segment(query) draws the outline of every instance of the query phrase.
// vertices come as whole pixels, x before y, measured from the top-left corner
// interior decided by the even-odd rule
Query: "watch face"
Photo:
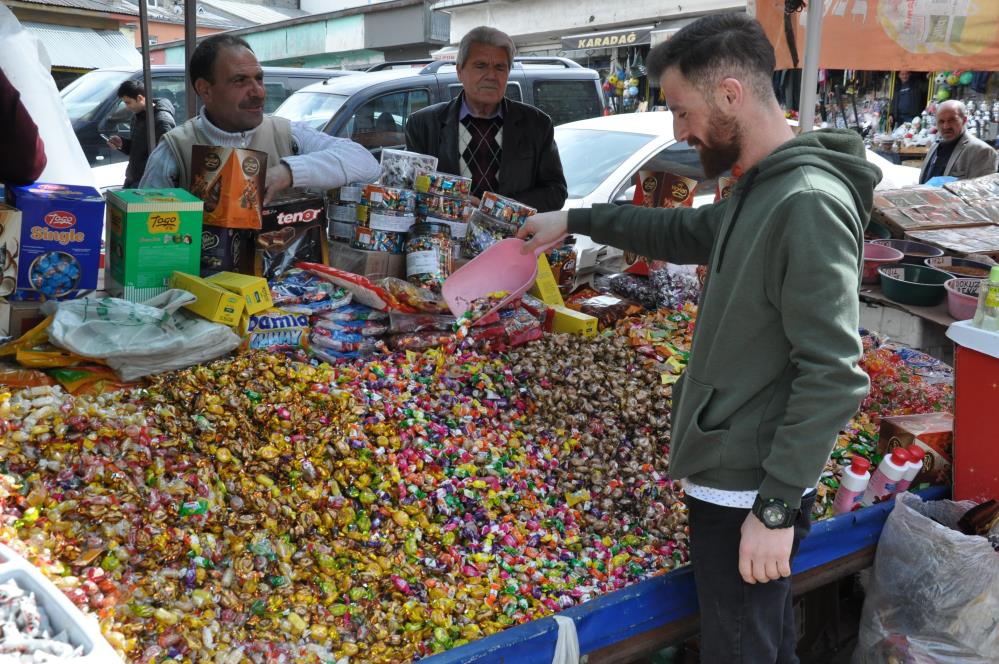
[[[763,519],[765,524],[772,527],[777,526],[783,523],[785,516],[784,509],[780,506],[771,504],[766,506],[762,511]]]

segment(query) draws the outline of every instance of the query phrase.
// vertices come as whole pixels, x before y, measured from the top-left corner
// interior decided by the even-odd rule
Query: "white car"
[[[568,198],[563,209],[589,207],[594,204],[614,202],[627,203],[633,201],[635,173],[640,170],[668,172],[698,180],[700,184],[695,192],[695,206],[713,201],[716,181],[705,178],[696,150],[684,142],[674,140],[672,114],[664,111],[627,114],[593,118],[560,125],[555,128],[555,139],[559,150],[568,187]],[[899,188],[918,184],[919,169],[894,164],[867,149],[867,160],[882,169],[884,177],[877,189]]]

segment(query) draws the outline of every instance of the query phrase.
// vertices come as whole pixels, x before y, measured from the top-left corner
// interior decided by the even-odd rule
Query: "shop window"
[[[602,114],[601,101],[593,80],[550,80],[538,79],[533,82],[534,105],[549,115],[555,125],[591,117],[597,117]]]
[[[281,82],[269,82],[265,80],[264,87],[266,91],[265,108],[265,113],[273,113],[292,92]]]

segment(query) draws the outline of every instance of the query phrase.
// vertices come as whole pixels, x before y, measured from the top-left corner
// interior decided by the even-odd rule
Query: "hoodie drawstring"
[[[735,225],[737,222],[743,205],[747,197],[754,180],[759,172],[757,169],[753,169],[747,174],[745,183],[741,190],[737,204],[731,221],[723,239],[720,249],[718,262],[716,268],[716,273],[720,273],[727,245]]]

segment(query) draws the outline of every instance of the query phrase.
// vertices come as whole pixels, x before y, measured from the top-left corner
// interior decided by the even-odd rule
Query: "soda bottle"
[[[873,504],[878,500],[885,500],[895,493],[898,483],[903,477],[908,467],[909,455],[905,448],[897,447],[890,454],[885,456],[874,472],[861,501],[861,505],[868,506]]]
[[[924,450],[918,445],[914,443],[905,448],[911,457],[907,465],[905,474],[896,487],[896,494],[903,493],[908,490],[915,478],[922,468],[925,455]]]
[[[993,266],[989,278],[983,281],[980,286],[979,301],[973,321],[975,327],[991,331],[999,331],[999,266]]]
[[[833,514],[841,514],[852,511],[860,506],[860,502],[871,478],[870,467],[870,461],[862,456],[854,455],[851,460],[851,465],[844,469],[840,485],[833,503]]]

